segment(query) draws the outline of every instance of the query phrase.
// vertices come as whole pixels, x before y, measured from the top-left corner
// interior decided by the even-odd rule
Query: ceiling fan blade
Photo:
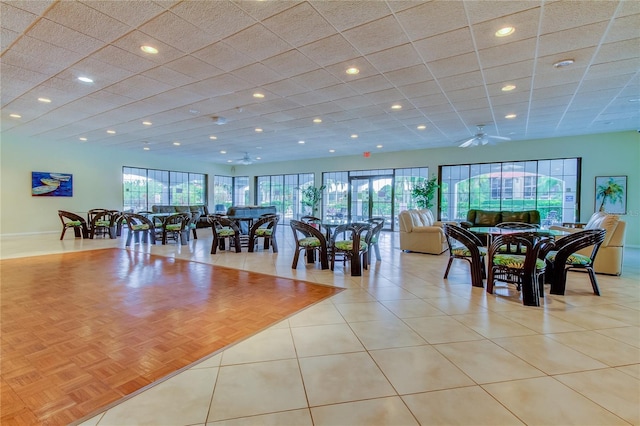
[[[496,136],[488,136],[489,138],[494,139],[500,140],[509,141],[512,139],[508,137]]]
[[[476,137],[473,137],[467,140],[462,142],[459,146],[460,147],[465,148],[470,146],[476,141]]]

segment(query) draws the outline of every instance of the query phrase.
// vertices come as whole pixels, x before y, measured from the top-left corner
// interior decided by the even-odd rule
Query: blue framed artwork
[[[32,172],[32,196],[45,196],[68,197],[73,197],[73,183],[72,174],[66,173],[40,172]]]

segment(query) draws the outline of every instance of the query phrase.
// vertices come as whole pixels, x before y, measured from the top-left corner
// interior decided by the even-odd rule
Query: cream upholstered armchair
[[[597,273],[615,275],[621,275],[622,271],[623,254],[625,238],[626,223],[620,219],[618,215],[601,212],[596,212],[591,217],[589,221],[585,224],[581,224],[563,223],[563,226],[551,226],[550,229],[560,230],[572,233],[587,229],[605,229],[606,233],[604,241],[600,247],[598,254],[594,261],[593,270]],[[592,248],[587,248],[577,252],[589,256]]]
[[[411,251],[432,254],[440,254],[445,251],[448,247],[443,228],[443,223],[435,220],[432,212],[428,209],[414,209],[400,212],[399,217],[400,243],[400,249],[404,251]]]

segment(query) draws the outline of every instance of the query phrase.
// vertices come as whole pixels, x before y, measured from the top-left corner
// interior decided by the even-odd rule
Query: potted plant
[[[436,176],[433,176],[429,179],[427,179],[422,182],[415,185],[412,189],[411,194],[417,205],[421,209],[429,209],[433,207],[434,203],[434,199],[436,192],[439,187]]]
[[[612,178],[610,178],[609,181],[604,184],[599,185],[597,188],[597,199],[601,199],[601,203],[598,211],[605,212],[604,206],[607,199],[613,204],[617,203],[623,199],[624,192],[624,188],[619,184]]]
[[[319,204],[322,199],[323,190],[327,187],[324,185],[317,187],[310,185],[302,190],[302,204],[310,209],[312,215],[317,217],[317,213],[319,206]]]

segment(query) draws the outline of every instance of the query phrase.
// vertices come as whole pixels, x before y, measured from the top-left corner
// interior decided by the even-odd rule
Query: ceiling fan
[[[254,160],[249,156],[248,152],[245,152],[243,157],[239,159],[236,160],[237,163],[244,165],[248,165],[252,164]]]
[[[480,124],[482,125],[477,125],[477,132],[472,138],[466,139],[459,141],[460,145],[458,146],[464,148],[472,146],[485,145],[491,142],[492,139],[499,140],[508,141],[512,138],[499,136],[489,135],[484,132],[484,124]]]

